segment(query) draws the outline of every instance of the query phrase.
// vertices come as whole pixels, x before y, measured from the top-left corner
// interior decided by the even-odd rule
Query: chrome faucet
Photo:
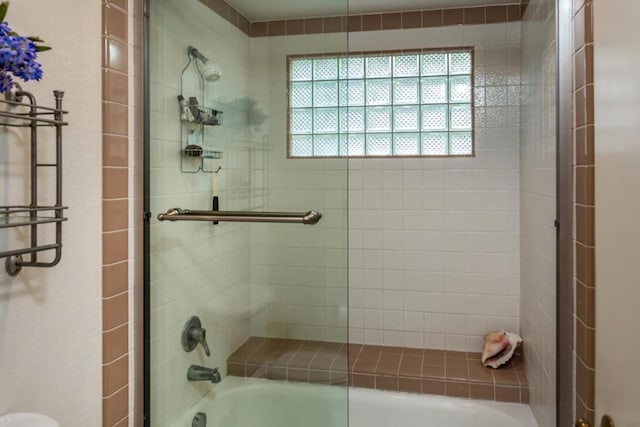
[[[217,367],[213,369],[201,366],[196,365],[192,365],[188,368],[187,379],[190,381],[209,381],[215,384],[221,382],[221,376]]]

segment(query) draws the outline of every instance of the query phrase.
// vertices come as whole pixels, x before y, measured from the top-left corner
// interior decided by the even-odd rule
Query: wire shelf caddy
[[[11,229],[24,229],[24,240],[28,242],[17,247],[0,251],[0,258],[5,258],[5,267],[8,274],[15,277],[24,267],[52,267],[58,264],[61,258],[62,242],[62,225],[67,219],[63,214],[67,207],[62,205],[62,127],[69,124],[63,119],[68,112],[62,109],[63,91],[54,91],[55,108],[38,105],[35,96],[16,85],[13,91],[5,93],[5,99],[0,99],[0,127],[16,127],[29,128],[28,159],[29,193],[26,198],[30,204],[0,206],[0,233],[4,233]],[[38,153],[38,146],[49,142],[38,141],[41,127],[53,128],[55,135],[55,159],[51,161],[41,160]],[[39,192],[49,194],[48,188],[39,183],[40,172],[45,169],[54,170],[55,178],[54,192],[55,204],[42,204]],[[52,235],[41,229],[44,224],[50,224],[56,229]],[[40,253],[47,251],[51,254],[45,262],[41,259]],[[17,239],[8,239],[11,243]]]

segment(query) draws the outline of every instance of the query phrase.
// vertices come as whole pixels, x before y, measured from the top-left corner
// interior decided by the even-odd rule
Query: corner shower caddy
[[[180,132],[181,144],[181,172],[186,173],[197,173],[201,171],[207,173],[217,173],[220,169],[214,170],[207,169],[204,162],[205,159],[222,159],[222,152],[206,148],[205,139],[205,126],[222,126],[223,112],[218,110],[200,105],[198,97],[194,96],[185,97],[185,72],[193,65],[199,78],[200,88],[200,100],[204,101],[205,89],[204,91],[205,80],[197,65],[197,60],[202,59],[208,61],[195,47],[189,46],[187,50],[188,61],[180,76],[180,94],[177,99],[180,107],[180,116],[181,128]]]
[[[67,111],[62,110],[63,91],[54,91],[55,108],[46,107],[37,104],[35,96],[28,92],[22,91],[17,84],[14,90],[5,94],[5,99],[0,101],[0,126],[30,129],[29,165],[30,173],[29,198],[30,204],[17,206],[0,206],[0,229],[26,229],[29,243],[21,247],[0,252],[0,258],[6,258],[5,265],[7,273],[12,276],[17,275],[23,267],[51,267],[57,265],[61,259],[62,237],[62,222],[67,221],[62,212],[68,208],[62,205],[62,127],[69,124],[63,119]],[[55,172],[55,205],[41,205],[38,192],[44,188],[38,186],[38,172],[40,168],[53,168]],[[53,127],[55,132],[55,162],[41,162],[38,158],[38,134],[41,127]],[[42,224],[55,224],[55,235],[53,243],[49,241],[43,244],[39,232]],[[45,262],[38,260],[38,254],[44,251],[54,251],[53,260]]]

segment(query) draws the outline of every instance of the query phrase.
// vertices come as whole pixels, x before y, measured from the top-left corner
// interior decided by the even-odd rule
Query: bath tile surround
[[[278,40],[287,47],[278,50],[294,49],[298,46],[313,46],[311,40],[303,41],[304,35],[349,30],[352,47],[360,38],[366,42],[355,50],[380,49],[378,39],[388,42],[389,34],[397,34],[401,41],[404,28],[425,31],[418,39],[442,43],[435,27],[445,26],[456,43],[465,38],[480,42],[477,60],[476,97],[478,131],[476,137],[482,150],[478,155],[480,162],[448,166],[433,162],[367,159],[350,163],[350,217],[351,277],[350,336],[353,342],[469,351],[480,348],[483,334],[490,329],[509,329],[518,332],[519,299],[518,272],[517,187],[517,167],[509,169],[514,160],[517,164],[518,129],[511,124],[519,122],[519,21],[526,5],[515,5],[417,11],[251,23],[251,35],[258,50],[276,48],[269,40],[276,36],[289,36]],[[275,301],[252,322],[253,335],[314,339],[340,339],[341,331],[316,328],[318,318],[326,316],[316,307],[292,306],[291,302]],[[278,247],[265,226],[260,226],[264,233],[253,233],[252,265],[255,272],[275,265],[262,265],[263,253],[271,253]],[[430,201],[441,202],[442,207],[427,209],[419,220],[416,194],[437,181],[449,186],[441,195],[429,193]],[[375,269],[392,262],[392,258],[412,260],[420,255],[430,267],[403,272],[401,268]],[[233,9],[222,1],[200,0],[232,23],[237,22]],[[283,282],[275,276],[273,282],[260,278],[256,295],[283,291]],[[433,238],[448,241],[446,253],[437,253],[424,245]],[[454,209],[453,205],[465,199],[475,199],[476,212]],[[281,84],[277,68],[256,78],[260,81],[267,77],[275,84]],[[293,313],[302,313],[303,320],[282,322]],[[491,182],[501,183],[500,189],[492,194],[488,189]],[[391,199],[380,210],[377,205],[386,195]],[[277,169],[282,160],[274,156],[271,169]],[[288,286],[287,294],[296,295],[302,290]],[[300,182],[290,170],[288,182]],[[279,135],[272,134],[270,140],[279,141]],[[326,306],[327,313],[340,307]],[[272,209],[290,207],[276,204]],[[325,291],[342,292],[338,287]],[[484,250],[484,261],[478,260]],[[283,164],[283,171],[292,168]],[[388,226],[392,221],[399,227]]]
[[[210,210],[214,183],[219,190],[221,210],[247,210],[262,207],[252,197],[255,193],[251,185],[259,176],[257,165],[264,151],[252,150],[258,144],[252,139],[242,98],[250,93],[249,65],[250,41],[244,33],[199,2],[165,1],[153,0],[150,9],[150,21],[155,40],[171,40],[171,43],[151,43],[150,48],[150,145],[150,210],[156,214],[176,206],[193,209]],[[222,376],[226,376],[226,358],[250,337],[248,315],[250,300],[250,224],[234,223],[207,224],[195,222],[160,223],[154,215],[150,221],[149,251],[150,263],[150,333],[149,369],[155,373],[180,371],[180,375],[150,375],[149,394],[152,402],[149,415],[155,425],[171,425],[213,388],[213,384],[195,384],[185,380],[186,369],[192,364],[219,368]],[[211,126],[204,130],[205,147],[214,147],[224,153],[222,160],[206,160],[211,171],[221,166],[221,173],[182,173],[181,168],[181,125],[177,112],[177,96],[182,92],[187,99],[194,95],[201,104],[225,112],[224,126]],[[224,68],[221,82],[207,84],[202,89],[194,64],[185,71],[181,86],[181,73],[186,64],[186,47],[194,45],[213,62]],[[207,340],[211,349],[211,357],[206,357],[200,348],[186,353],[179,345],[182,328],[187,319],[194,315],[198,316],[207,332]],[[189,170],[194,169],[192,164],[184,166]],[[223,43],[211,43],[222,38]]]
[[[270,210],[309,208],[295,200],[314,206],[327,200],[332,214],[343,215],[338,209],[349,210],[349,341],[364,344],[480,352],[484,336],[490,329],[507,329],[518,333],[519,291],[519,129],[519,22],[508,23],[430,28],[349,33],[349,48],[358,51],[443,47],[444,43],[460,46],[476,45],[476,156],[472,158],[350,159],[348,167],[337,160],[330,165],[321,159],[286,160],[286,130],[273,125],[270,134]],[[337,320],[346,314],[346,287],[337,268],[322,264],[311,270],[302,256],[313,242],[315,252],[340,255],[336,250],[344,246],[340,229],[326,236],[317,229],[297,229],[278,234],[278,227],[261,226],[252,231],[252,264],[255,271],[252,295],[265,296],[265,306],[252,322],[252,335],[314,340],[344,341],[338,329],[322,328],[328,318],[339,328],[347,323]],[[262,57],[256,57],[257,81],[267,80],[269,91],[257,99],[269,107],[272,123],[286,123],[286,79],[286,58],[287,54],[336,52],[345,39],[338,34],[321,37],[310,35],[253,38],[252,42]],[[286,273],[294,267],[307,268],[306,277]],[[333,187],[325,189],[324,180]]]
[[[232,354],[227,361],[228,374],[241,377],[261,378],[285,381],[360,387],[384,390],[520,403],[529,403],[528,383],[523,364],[518,353],[511,362],[496,370],[481,366],[480,353],[475,353],[395,347],[284,339],[252,337]]]
[[[556,92],[556,46],[555,17],[552,0],[534,0],[529,3],[522,22],[522,102],[520,158],[520,169],[522,176],[520,200],[521,265],[520,302],[521,310],[520,325],[524,342],[524,351],[530,388],[530,404],[540,426],[555,426],[556,404],[556,232],[554,224],[556,217],[556,101],[554,96],[545,96]]]
[[[595,172],[594,149],[594,63],[593,0],[573,0],[574,42],[573,56],[574,72],[574,125],[575,173],[574,177],[575,193],[574,207],[575,217],[575,306],[574,318],[575,326],[575,367],[576,389],[575,406],[576,418],[583,418],[595,425],[595,255],[595,226],[594,222],[595,200],[594,176]]]
[[[519,22],[493,24],[349,33],[349,50],[360,51],[421,48],[475,45],[475,129],[476,156],[472,158],[348,159],[349,266],[349,341],[363,344],[465,351],[480,351],[484,334],[493,329],[504,329],[519,332],[519,162]],[[285,93],[280,66],[284,67],[286,55],[296,53],[297,46],[316,46],[319,36],[305,35],[275,38],[256,38],[255,44],[271,51],[271,85]],[[301,191],[309,184],[297,176],[300,160],[285,160],[284,148],[275,143],[271,166],[281,168],[288,182],[301,183],[299,187],[289,186],[292,190]],[[291,250],[288,245],[257,235],[253,245],[258,248]],[[300,319],[298,331],[289,331],[289,338],[323,340],[328,338],[318,335],[297,335],[306,326],[313,326],[312,320]],[[292,299],[285,304],[299,311],[304,301]],[[275,128],[270,139],[278,142],[287,138]],[[280,284],[275,277],[265,288],[275,290]],[[314,159],[305,162],[306,170],[319,167]],[[274,99],[270,110],[279,112],[281,103]],[[277,327],[278,319],[274,318],[266,323]],[[286,282],[292,296],[297,291]]]
[[[102,425],[106,427],[129,424],[129,417],[133,410],[130,404],[130,357],[133,353],[130,337],[132,320],[129,314],[129,229],[130,197],[129,190],[130,158],[129,154],[130,142],[133,133],[129,123],[130,113],[129,107],[134,103],[128,90],[133,67],[129,60],[130,35],[129,1],[102,1],[102,39],[103,43],[102,78],[102,111],[103,115],[102,166],[103,201],[102,206],[102,255],[102,309],[103,349],[102,364],[103,388]]]
[[[344,19],[337,21],[334,19],[329,19],[325,23],[323,19],[311,21],[308,26],[306,22],[293,22],[284,26],[286,34],[302,34],[308,31],[312,33],[327,32],[331,32],[336,31],[338,23],[343,29],[346,24],[351,32],[381,29],[383,20],[386,22],[386,25],[397,26],[397,14],[381,14],[380,19],[381,25],[380,29],[376,26],[377,18],[367,18],[368,23],[365,29],[363,16],[354,18],[345,24]],[[240,14],[221,0],[200,0],[205,4],[218,12],[221,16],[232,24],[241,29],[245,34],[250,35],[252,29],[250,23],[244,21]],[[436,18],[432,20],[433,15],[429,13],[426,14],[430,18],[425,19],[425,13],[406,12],[400,14],[401,28],[417,28],[420,26],[427,27],[431,25],[447,25],[445,20],[443,11],[442,20]],[[592,143],[592,137],[589,139],[589,127],[587,122],[585,132],[585,138],[578,138],[580,129],[576,130],[576,145],[579,146],[584,139],[584,144]],[[269,34],[268,23],[266,33],[261,35],[275,35],[276,32],[282,34],[281,24],[273,25],[275,34]],[[528,2],[523,1],[521,8],[520,14],[524,14]],[[583,263],[583,270],[587,272],[582,277],[588,277],[588,269]],[[509,14],[509,8],[507,11],[507,20],[512,20],[509,16],[513,16],[513,12]],[[457,22],[457,24],[465,24],[464,11],[462,17],[462,22]],[[470,25],[473,14],[469,14],[468,22]],[[578,13],[582,6],[577,6],[576,10]],[[582,3],[581,0],[577,0],[573,3]],[[577,242],[576,246],[578,250],[581,249]],[[485,12],[485,21],[487,18],[487,12]],[[588,261],[588,252],[585,256]],[[358,23],[361,25],[358,31]],[[289,33],[289,27],[293,28]],[[381,15],[391,15],[385,17]],[[575,157],[579,158],[578,153]],[[581,272],[576,273],[580,276]],[[579,51],[576,55],[580,55]],[[461,18],[455,18],[459,20]],[[588,73],[588,69],[585,71]],[[586,149],[584,152],[587,153]],[[372,375],[375,376],[374,372]],[[475,19],[480,19],[476,17]]]

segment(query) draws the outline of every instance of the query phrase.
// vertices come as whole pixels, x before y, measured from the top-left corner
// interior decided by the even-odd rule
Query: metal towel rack
[[[316,211],[309,211],[305,213],[271,212],[235,211],[213,211],[191,210],[177,208],[173,208],[164,213],[160,213],[157,217],[159,221],[202,221],[241,222],[289,223],[297,223],[309,225],[313,225],[318,223],[323,215]]]
[[[38,105],[35,96],[28,92],[22,91],[18,85],[14,84],[14,90],[5,94],[5,99],[0,100],[0,126],[28,128],[30,137],[27,151],[30,155],[29,172],[30,183],[28,195],[29,205],[18,205],[0,206],[0,231],[21,228],[27,232],[19,231],[28,238],[28,243],[11,242],[20,246],[11,250],[0,251],[0,259],[5,258],[5,267],[8,274],[15,277],[23,267],[51,267],[57,265],[61,259],[62,243],[62,225],[67,219],[62,212],[68,208],[62,205],[62,127],[69,124],[63,118],[68,112],[62,109],[63,91],[54,91],[55,108]],[[51,161],[44,161],[38,154],[39,140],[38,135],[42,127],[54,127],[55,143]],[[49,188],[39,185],[39,171],[44,168],[52,169],[55,177]],[[55,204],[42,204],[38,193],[55,194]],[[43,233],[41,229],[43,224],[54,224],[55,233]],[[51,255],[47,261],[43,261],[38,255],[47,250]],[[7,236],[3,232],[0,236]]]

